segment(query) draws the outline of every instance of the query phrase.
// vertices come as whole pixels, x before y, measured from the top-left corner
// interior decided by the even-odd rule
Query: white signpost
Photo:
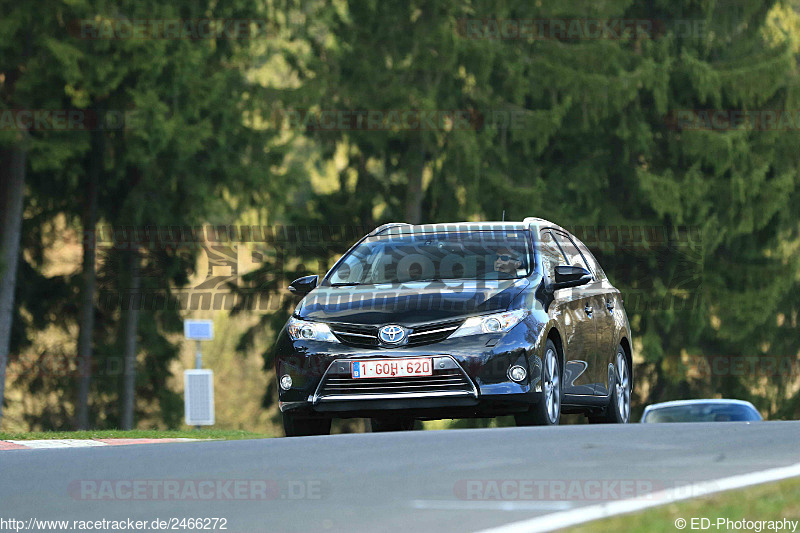
[[[187,339],[196,341],[195,369],[184,371],[185,397],[185,421],[187,425],[214,425],[214,405],[213,370],[202,370],[202,363],[201,342],[214,339],[213,320],[184,320],[184,334]]]

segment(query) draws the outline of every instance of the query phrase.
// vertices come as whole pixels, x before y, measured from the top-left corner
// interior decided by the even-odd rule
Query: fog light
[[[280,385],[283,390],[289,390],[292,386],[292,379],[290,375],[286,374],[281,377],[280,381]]]
[[[513,381],[520,382],[524,381],[527,375],[526,370],[521,366],[513,366],[509,368],[508,375]]]

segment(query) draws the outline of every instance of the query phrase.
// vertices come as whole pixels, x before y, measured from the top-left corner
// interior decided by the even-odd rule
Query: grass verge
[[[0,433],[0,440],[38,440],[61,439],[105,439],[122,438],[126,439],[143,438],[148,439],[171,438],[214,439],[227,440],[232,440],[268,438],[273,436],[240,430],[190,429],[188,430],[131,430],[127,431],[119,430],[73,431],[35,432],[16,433],[12,432]]]
[[[573,533],[619,532],[634,533],[668,532],[673,533],[680,530],[675,526],[677,519],[684,519],[686,523],[685,530],[691,531],[691,518],[706,518],[710,520],[710,527],[706,531],[724,531],[728,530],[724,524],[720,529],[716,528],[718,518],[729,519],[735,522],[740,520],[757,521],[765,521],[800,520],[800,478],[792,478],[787,480],[713,495],[663,506],[632,514],[618,516],[591,522],[567,530]],[[694,530],[699,530],[700,522],[698,521]],[[796,531],[800,531],[799,525]]]

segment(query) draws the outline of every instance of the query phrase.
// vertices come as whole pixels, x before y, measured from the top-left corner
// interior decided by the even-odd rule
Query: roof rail
[[[407,226],[412,226],[411,224],[402,222],[393,222],[391,223],[387,223],[380,226],[376,228],[369,234],[370,236],[377,235],[389,229],[394,227]]]
[[[523,223],[540,222],[544,222],[550,224],[550,222],[544,219],[537,217],[528,217],[524,218]]]
[[[544,226],[545,227],[551,227],[564,230],[560,225],[548,220],[537,217],[527,217],[523,220],[523,224],[535,224],[540,227]]]

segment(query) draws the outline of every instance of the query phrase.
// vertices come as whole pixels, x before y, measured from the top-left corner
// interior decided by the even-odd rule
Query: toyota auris
[[[514,415],[517,425],[556,425],[562,413],[583,413],[593,422],[628,423],[632,390],[631,333],[619,291],[613,286],[589,248],[560,226],[534,217],[521,222],[467,223],[412,226],[398,223],[383,225],[356,242],[320,280],[316,274],[293,281],[288,290],[303,297],[278,337],[274,348],[280,407],[287,436],[329,434],[332,418],[369,417],[373,431],[409,429],[416,420]]]

